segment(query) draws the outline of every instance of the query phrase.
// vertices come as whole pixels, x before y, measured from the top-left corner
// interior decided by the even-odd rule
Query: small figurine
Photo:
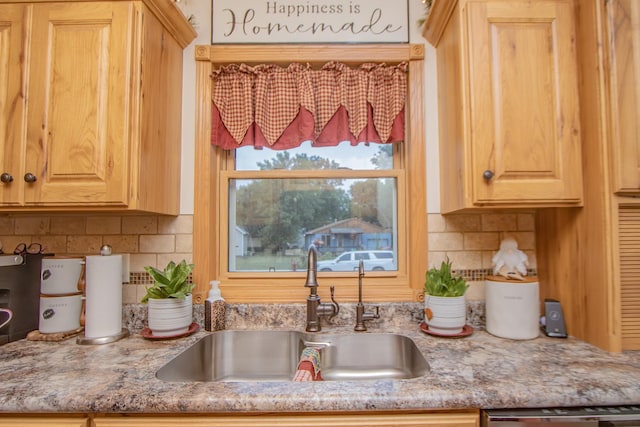
[[[500,245],[500,249],[494,256],[492,260],[494,267],[494,275],[500,275],[508,279],[524,280],[523,276],[527,276],[528,257],[523,251],[519,250],[516,240],[510,237],[503,239]]]

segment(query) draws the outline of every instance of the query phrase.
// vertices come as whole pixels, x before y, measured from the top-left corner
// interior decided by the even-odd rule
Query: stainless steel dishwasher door
[[[568,427],[597,427],[600,422],[596,419],[576,419],[572,417],[568,417],[548,418],[531,416],[529,417],[517,417],[501,416],[487,417],[483,416],[482,425],[484,427]]]
[[[612,427],[640,427],[640,406],[635,405],[631,406],[613,406],[570,408],[526,409],[514,409],[482,410],[481,426],[486,427],[585,427],[589,426]]]

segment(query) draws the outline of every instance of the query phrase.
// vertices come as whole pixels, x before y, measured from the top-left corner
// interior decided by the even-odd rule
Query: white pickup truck
[[[358,271],[359,261],[362,259],[365,271],[373,271],[398,270],[394,258],[394,252],[389,250],[370,250],[368,251],[350,251],[341,254],[333,260],[317,261],[317,267],[318,271]]]

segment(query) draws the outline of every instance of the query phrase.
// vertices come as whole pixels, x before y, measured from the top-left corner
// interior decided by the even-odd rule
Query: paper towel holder
[[[98,345],[111,343],[126,337],[130,334],[128,328],[122,328],[121,332],[115,335],[104,337],[99,337],[91,338],[81,335],[77,337],[77,344],[84,345]]]
[[[117,341],[130,335],[130,331],[126,328],[122,328],[120,332],[113,335],[100,337],[86,337],[84,334],[77,337],[76,343],[80,345],[99,345],[106,344]],[[100,250],[100,255],[105,256],[109,256],[112,254],[112,250],[111,246],[107,245],[103,245]],[[85,288],[85,294],[86,292],[86,286]]]

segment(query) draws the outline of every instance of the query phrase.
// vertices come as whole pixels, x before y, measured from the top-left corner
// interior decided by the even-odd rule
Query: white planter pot
[[[465,296],[453,297],[442,297],[425,295],[425,322],[428,326],[429,330],[435,333],[443,335],[455,335],[461,333],[466,323],[466,301]]]
[[[148,326],[154,336],[162,337],[163,336],[172,336],[181,334],[187,332],[192,322],[193,316],[192,295],[190,294],[183,300],[174,298],[162,299],[154,299],[150,298],[148,301]]]

